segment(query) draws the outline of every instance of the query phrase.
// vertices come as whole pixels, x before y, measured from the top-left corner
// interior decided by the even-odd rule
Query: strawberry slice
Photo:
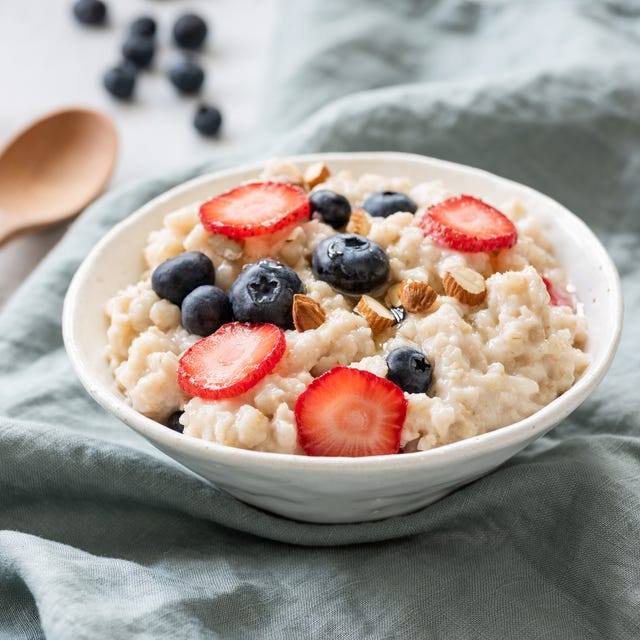
[[[214,333],[202,339],[189,348],[180,359],[178,369],[178,383],[181,389],[189,395],[211,400],[236,397],[254,386],[272,370],[285,352],[286,340],[283,331],[273,324],[246,324],[234,322],[223,325]]]
[[[352,457],[391,454],[398,453],[400,437],[406,414],[407,402],[401,389],[394,383],[369,372],[347,367],[336,367],[314,380],[296,400],[295,411],[299,443],[306,454],[316,456],[341,456]]]
[[[236,239],[271,234],[300,220],[310,217],[310,203],[304,191],[297,186],[276,182],[256,182],[239,186],[204,203],[199,210],[200,219],[204,228],[208,231]]]
[[[470,195],[460,195],[431,206],[421,220],[420,225],[425,236],[430,236],[440,245],[461,252],[482,252],[508,248],[517,242],[517,230],[512,221],[499,211],[481,200]]]
[[[550,280],[543,276],[540,277],[544,283],[550,298],[550,304],[554,306],[567,306],[571,308],[575,311],[576,307],[573,299],[569,293],[555,286]]]

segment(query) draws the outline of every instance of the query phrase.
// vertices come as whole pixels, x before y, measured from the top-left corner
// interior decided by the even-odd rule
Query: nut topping
[[[462,303],[472,305],[476,305],[482,302],[486,295],[486,285],[483,276],[475,270],[465,267],[455,267],[446,272],[443,281],[445,292],[448,296],[454,297]]]
[[[317,162],[308,166],[304,174],[304,181],[308,190],[312,190],[315,186],[324,182],[331,176],[330,172],[327,166],[322,162]]]
[[[380,333],[396,323],[398,318],[386,307],[372,297],[367,295],[363,295],[355,309],[359,314],[363,316],[374,333]]]
[[[399,283],[395,283],[388,288],[385,295],[385,302],[388,306],[393,308],[402,306],[399,296],[399,289],[403,283],[401,282]]]
[[[319,303],[310,297],[302,294],[295,294],[293,300],[293,306],[292,310],[294,326],[298,332],[303,332],[308,330],[317,328],[325,322],[326,318],[326,313]]]
[[[368,215],[364,209],[357,209],[352,212],[348,223],[346,227],[346,232],[357,234],[363,236],[367,235],[371,228],[371,223]]]
[[[437,293],[428,283],[409,279],[401,281],[397,294],[401,304],[408,312],[415,313],[423,313],[429,310],[437,299]]]

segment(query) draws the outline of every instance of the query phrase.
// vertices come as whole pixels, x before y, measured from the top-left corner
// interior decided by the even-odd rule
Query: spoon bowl
[[[39,119],[15,136],[0,153],[0,243],[19,231],[44,227],[66,219],[79,212],[104,189],[114,168],[117,152],[117,133],[111,120],[104,114],[84,108],[71,108],[54,112]]]

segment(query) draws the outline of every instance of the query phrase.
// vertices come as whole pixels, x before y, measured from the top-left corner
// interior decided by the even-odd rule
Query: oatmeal
[[[571,387],[587,366],[585,319],[538,220],[517,201],[490,203],[451,192],[437,180],[413,184],[399,176],[331,174],[330,168],[314,166],[310,172],[275,159],[254,182],[206,204],[198,202],[167,215],[162,228],[150,234],[144,257],[148,270],[106,304],[109,321],[107,357],[118,386],[134,409],[164,424],[178,410],[185,434],[234,447],[292,454],[349,455],[426,450],[503,427],[531,415]],[[188,271],[194,279],[182,296],[172,271],[187,271],[181,264],[204,255],[216,274],[198,279],[196,266]],[[347,443],[329,429],[345,415],[358,433]],[[215,340],[217,326],[237,327],[239,323],[254,334]],[[252,208],[261,197],[274,208],[286,204],[279,219]],[[231,349],[240,355],[246,338],[256,362],[232,362]],[[209,385],[207,375],[240,377],[222,385]],[[247,219],[235,219],[235,198],[241,198]],[[346,394],[363,396],[362,406],[350,406]],[[304,193],[305,175],[314,174],[310,194]],[[212,364],[212,350],[230,360]]]

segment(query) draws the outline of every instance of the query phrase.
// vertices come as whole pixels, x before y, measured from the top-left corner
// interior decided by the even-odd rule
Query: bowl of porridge
[[[78,269],[65,298],[63,321],[64,344],[77,375],[95,400],[169,456],[240,500],[281,515],[309,522],[354,522],[380,519],[414,511],[491,471],[558,423],[585,400],[605,374],[615,353],[621,330],[622,304],[618,275],[604,248],[588,227],[560,204],[532,189],[473,168],[416,155],[393,153],[332,153],[282,158],[198,177],[155,198],[106,234]]]

